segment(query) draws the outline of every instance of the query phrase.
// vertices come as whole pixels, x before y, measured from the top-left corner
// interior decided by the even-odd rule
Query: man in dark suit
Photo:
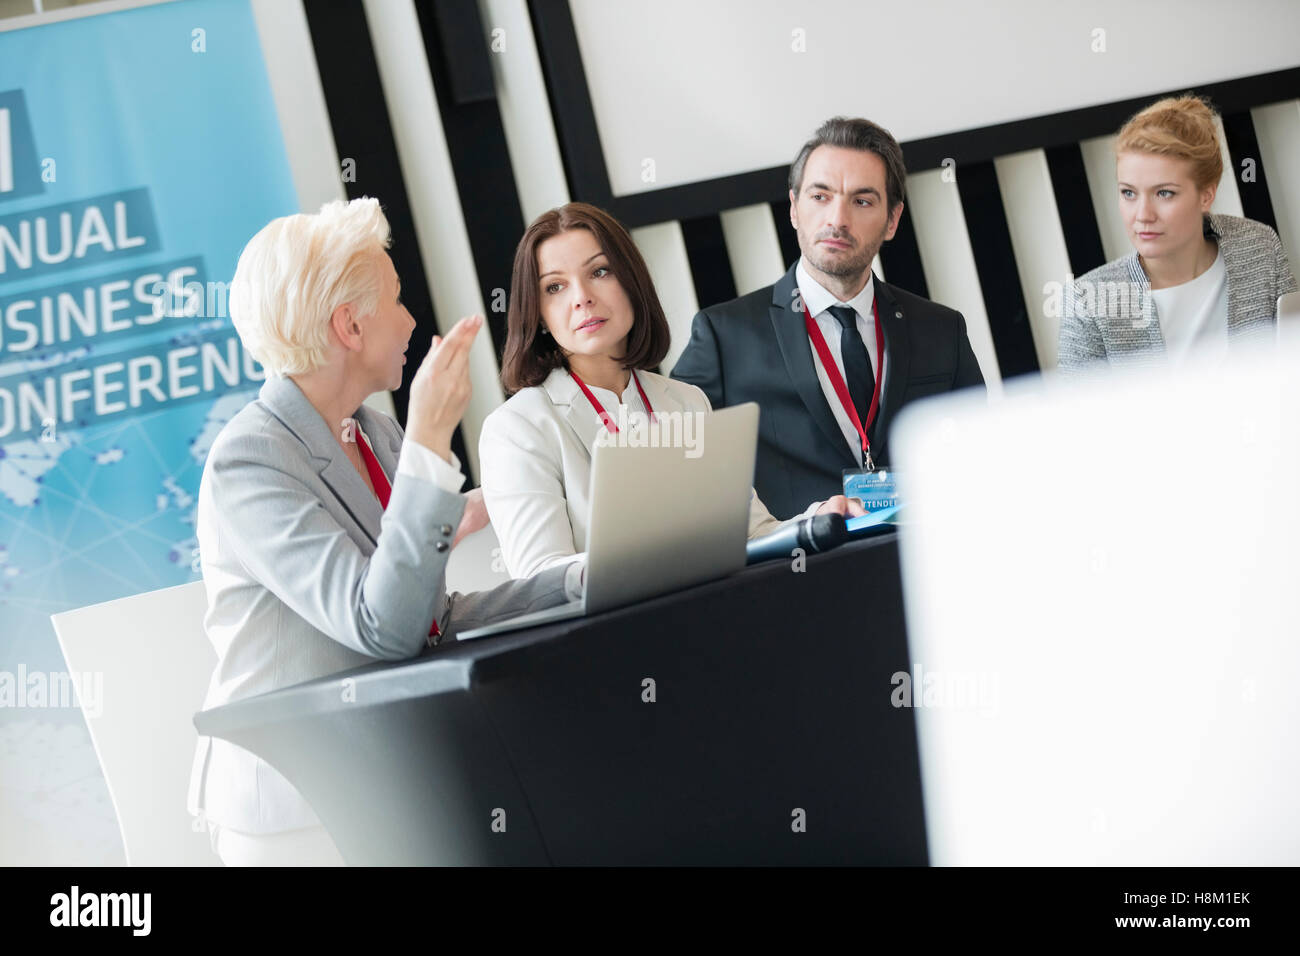
[[[809,503],[842,493],[843,470],[889,464],[889,429],[899,410],[912,400],[984,382],[969,342],[962,314],[875,278],[870,266],[883,242],[894,236],[903,208],[905,169],[900,146],[887,131],[867,120],[837,117],[825,122],[794,160],[789,177],[790,217],[803,255],[776,284],[700,312],[694,319],[690,342],[672,370],[672,377],[701,387],[715,408],[753,401],[762,408],[755,491],[775,516],[785,518],[802,512]]]

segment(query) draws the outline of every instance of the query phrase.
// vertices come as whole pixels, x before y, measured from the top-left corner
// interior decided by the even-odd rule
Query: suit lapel
[[[1241,305],[1241,285],[1234,285],[1233,277],[1247,272],[1254,267],[1249,257],[1243,257],[1238,246],[1231,240],[1224,242],[1223,235],[1228,226],[1227,221],[1218,215],[1206,214],[1203,223],[1203,236],[1215,240],[1227,274],[1227,311],[1228,333],[1231,338],[1244,329],[1258,322],[1258,315],[1252,316],[1250,310]]]
[[[651,404],[656,416],[661,413],[684,412],[685,406],[674,395],[667,386],[669,380],[660,375],[643,371],[638,371],[637,376]]]
[[[1141,355],[1164,354],[1167,348],[1160,325],[1147,275],[1142,267],[1137,252],[1132,252],[1122,260],[1129,279],[1130,289],[1136,289],[1142,313],[1142,321],[1137,321],[1130,315],[1109,316],[1110,308],[1096,301],[1096,311],[1109,317],[1100,323],[1108,354],[1135,353]],[[1103,294],[1103,289],[1095,289],[1095,294],[1099,299]]]
[[[383,512],[383,508],[332,434],[324,421],[296,384],[288,377],[269,378],[262,388],[259,397],[265,406],[303,443],[322,479],[354,521],[374,543],[378,538]],[[377,429],[367,428],[368,435],[380,446],[386,443],[376,435]],[[376,456],[383,464],[383,449],[375,448]]]
[[[357,418],[373,445],[372,449],[382,469],[393,483],[396,478],[396,469],[401,447],[401,437],[391,436],[387,422],[382,422],[379,413],[364,405],[356,413]]]
[[[557,368],[552,371],[542,385],[552,403],[578,438],[589,456],[603,426],[595,411],[579,390],[577,385],[565,369]],[[617,409],[607,409],[610,415],[617,416]]]
[[[773,329],[792,383],[811,416],[834,448],[838,449],[845,467],[856,467],[858,463],[849,448],[823,392],[814,365],[812,351],[808,338],[801,300],[796,300],[795,266],[773,287],[773,298],[769,310]]]
[[[902,402],[910,372],[910,338],[906,324],[906,316],[888,286],[877,277],[873,277],[876,299],[876,311],[884,332],[886,359],[886,372],[878,415],[867,433],[875,459],[886,460],[885,454],[889,423]]]

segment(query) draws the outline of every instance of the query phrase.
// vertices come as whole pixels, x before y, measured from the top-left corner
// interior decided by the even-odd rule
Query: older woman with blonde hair
[[[388,254],[389,225],[375,199],[329,203],[317,214],[277,218],[252,237],[240,257],[230,296],[230,315],[245,347],[268,371],[261,393],[225,426],[208,454],[198,496],[197,534],[208,608],[204,626],[218,657],[204,706],[210,708],[372,662],[409,658],[467,628],[581,596],[581,571],[561,571],[474,594],[446,594],[443,579],[449,551],[460,536],[485,525],[485,511],[458,493],[464,479],[451,448],[452,435],[469,399],[468,354],[482,317],[462,318],[443,340],[436,336],[411,383],[406,428],[362,403],[370,393],[399,387],[414,320],[400,300],[400,282]],[[226,741],[201,737],[191,779],[190,810],[209,826],[213,847],[227,864],[341,863],[338,851],[311,808],[287,780],[260,758]]]
[[[1194,354],[1209,356],[1226,353],[1230,340],[1274,329],[1278,297],[1297,288],[1285,251],[1274,229],[1249,219],[1210,212],[1224,168],[1214,113],[1206,101],[1191,95],[1160,100],[1137,113],[1121,128],[1116,144],[1119,209],[1135,251],[1079,277],[1072,285],[1061,322],[1059,367],[1067,373],[1100,364],[1144,364],[1181,361]],[[1117,288],[1130,294],[1112,294]]]

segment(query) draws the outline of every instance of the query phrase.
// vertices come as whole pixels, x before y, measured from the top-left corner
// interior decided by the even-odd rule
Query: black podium
[[[724,579],[597,616],[437,648],[411,662],[375,664],[197,714],[198,732],[229,740],[267,759],[307,797],[349,863],[582,865],[926,864],[927,856],[913,713],[891,706],[892,674],[909,670],[896,539],[891,535],[808,558],[802,571],[785,561],[756,566]]]

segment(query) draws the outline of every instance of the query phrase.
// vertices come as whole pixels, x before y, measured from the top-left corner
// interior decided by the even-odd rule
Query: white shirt
[[[1151,291],[1169,359],[1174,363],[1185,361],[1194,350],[1200,358],[1226,355],[1228,340],[1227,272],[1220,252],[1210,268],[1196,278],[1176,286]]]
[[[629,376],[628,382],[621,396],[611,390],[585,382],[587,388],[609,415],[617,421],[620,405],[627,405],[629,412],[639,412],[649,416],[651,409],[646,406],[637,383],[635,373]]]
[[[870,277],[865,287],[850,302],[842,302],[810,276],[801,257],[796,267],[796,283],[803,302],[821,331],[842,379],[845,373],[840,341],[842,328],[835,316],[829,310],[832,306],[843,305],[853,308],[857,316],[857,327],[867,351],[873,374],[880,375],[877,365],[875,322],[873,313],[874,291],[874,275]],[[863,462],[861,438],[840,401],[815,349],[810,340],[808,344],[824,396],[846,441],[861,466]],[[882,355],[880,360],[888,367],[887,357]],[[862,423],[865,430],[867,424],[864,418]],[[884,392],[882,379],[882,397]]]
[[[459,493],[465,479],[457,456],[452,451],[450,464],[434,451],[416,442],[403,440],[396,472],[429,482],[450,493]],[[566,593],[570,600],[581,600],[585,576],[585,560],[570,564],[565,579]],[[373,444],[358,423],[355,428],[373,450]]]

